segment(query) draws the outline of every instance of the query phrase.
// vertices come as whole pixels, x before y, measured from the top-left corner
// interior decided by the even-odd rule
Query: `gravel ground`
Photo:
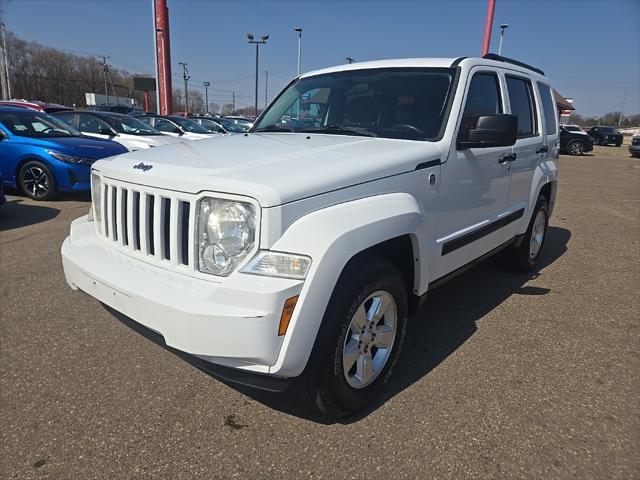
[[[560,190],[540,270],[531,276],[508,273],[492,259],[436,290],[411,323],[404,352],[388,395],[367,413],[340,423],[328,424],[300,409],[291,396],[266,394],[232,388],[203,373],[123,324],[91,297],[71,290],[65,283],[59,251],[71,220],[88,211],[88,196],[38,203],[12,195],[0,210],[0,444],[0,478],[52,478],[56,479],[317,478],[452,478],[534,478],[619,479],[640,478],[640,382],[639,378],[640,268],[640,161],[628,158],[627,148],[597,147],[592,156],[560,158]]]

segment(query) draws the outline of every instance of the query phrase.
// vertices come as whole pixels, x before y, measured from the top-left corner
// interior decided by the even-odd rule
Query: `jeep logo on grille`
[[[144,171],[142,172],[146,172],[149,170],[153,168],[153,165],[148,165],[141,162],[133,167],[134,169],[138,169]]]

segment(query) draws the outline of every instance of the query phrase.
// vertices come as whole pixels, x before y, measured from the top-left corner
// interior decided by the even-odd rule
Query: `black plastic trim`
[[[537,73],[541,75],[545,76],[545,74],[542,70],[532,66],[520,61],[506,57],[501,56],[493,53],[486,53],[482,58],[490,60],[498,61],[508,63],[522,67],[528,69]]]
[[[101,304],[120,321],[130,328],[154,343],[174,354],[200,370],[222,381],[273,392],[282,392],[287,390],[295,378],[281,378],[263,374],[256,373],[225,366],[217,365],[185,352],[176,349],[167,345],[163,336],[139,323],[105,304]]]
[[[518,245],[522,240],[524,234],[516,236],[504,243],[483,255],[463,266],[433,281],[428,284],[428,292],[429,292],[450,280],[469,270],[488,258],[508,247],[512,245]],[[421,299],[427,295],[426,293],[420,297],[420,304],[422,304]]]
[[[478,240],[504,227],[520,218],[524,215],[524,207],[507,215],[491,223],[471,232],[449,241],[442,245],[442,251],[441,255],[443,256]]]
[[[454,60],[451,65],[451,67],[456,67],[464,60],[469,57],[462,56],[464,57],[459,57]]]
[[[430,168],[436,166],[441,165],[442,163],[441,159],[435,159],[437,160],[433,160],[425,162],[419,163],[415,168],[415,170],[418,170]]]

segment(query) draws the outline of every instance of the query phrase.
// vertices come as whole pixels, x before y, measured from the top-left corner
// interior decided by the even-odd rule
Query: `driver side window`
[[[499,114],[503,113],[499,83],[497,75],[493,73],[478,73],[473,76],[470,84],[465,106],[464,117]]]
[[[155,122],[155,128],[161,131],[161,132],[165,132],[174,133],[177,127],[175,126],[170,122],[164,119],[156,119]]]
[[[79,130],[83,132],[98,134],[100,134],[100,129],[109,130],[108,125],[101,120],[91,115],[79,115]]]

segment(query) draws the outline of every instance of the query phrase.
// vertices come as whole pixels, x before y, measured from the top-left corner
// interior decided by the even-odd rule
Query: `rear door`
[[[510,113],[518,117],[518,137],[513,147],[514,159],[508,166],[511,173],[511,183],[508,201],[508,212],[524,220],[511,223],[505,230],[505,241],[521,232],[523,222],[528,222],[526,213],[530,212],[529,203],[534,171],[548,149],[542,131],[539,104],[534,86],[530,78],[521,74],[508,72],[504,74]]]

